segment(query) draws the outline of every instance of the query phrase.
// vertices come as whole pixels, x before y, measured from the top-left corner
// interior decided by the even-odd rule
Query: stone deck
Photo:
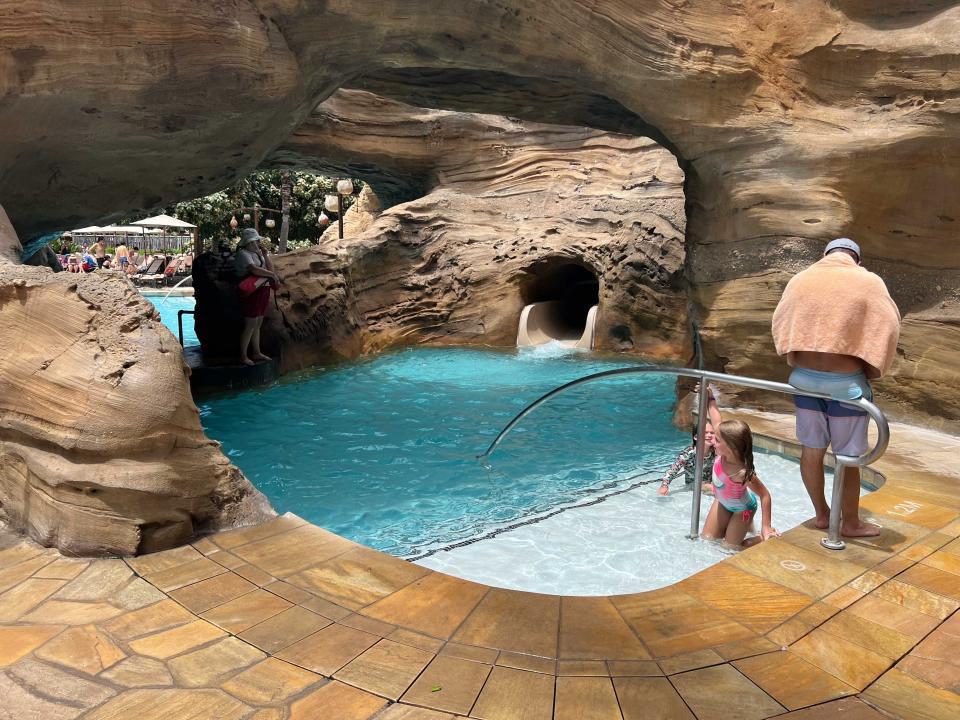
[[[661,591],[609,597],[558,597],[498,589],[443,575],[365,548],[289,515],[263,525],[219,534],[174,550],[131,559],[71,559],[9,535],[0,536],[0,718],[112,720],[162,718],[386,720],[440,720],[463,716],[491,720],[682,718],[748,720],[784,715],[793,719],[960,718],[960,481],[955,450],[928,436],[896,427],[890,451],[877,465],[888,482],[862,502],[869,515],[885,527],[880,539],[852,542],[840,553],[820,548],[821,531],[801,526]],[[787,437],[792,433],[781,417],[752,415],[754,430]]]

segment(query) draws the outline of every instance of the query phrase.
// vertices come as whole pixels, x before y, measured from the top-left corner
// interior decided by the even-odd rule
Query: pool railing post
[[[699,527],[701,504],[703,466],[705,457],[705,426],[707,418],[707,413],[709,393],[705,379],[701,378],[698,396],[698,408],[696,454],[694,480],[693,484],[690,533],[688,537],[693,540],[699,538]]]
[[[845,543],[840,537],[841,509],[845,471],[848,465],[837,457],[835,464],[831,504],[830,511],[828,538],[821,538],[821,543],[826,549],[841,550],[845,549]]]

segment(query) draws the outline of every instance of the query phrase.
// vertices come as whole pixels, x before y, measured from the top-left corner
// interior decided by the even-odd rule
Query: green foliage
[[[266,208],[281,209],[281,171],[260,171],[252,174],[232,186],[208,196],[178,203],[161,211],[198,226],[206,248],[214,246],[219,242],[235,244],[242,227],[252,227],[254,221],[244,221],[242,207],[251,207],[256,204]],[[335,193],[336,179],[303,172],[291,171],[292,188],[290,206],[290,226],[288,238],[288,250],[316,243],[325,228],[318,226],[317,218],[323,208],[325,194]],[[261,213],[260,234],[271,237],[275,245],[278,239],[281,225],[280,213]],[[344,211],[351,206],[356,195],[344,198]],[[232,230],[228,224],[234,215],[239,223],[237,230]],[[276,222],[275,228],[267,228],[264,221],[272,217]],[[362,183],[354,179],[355,193],[359,193]],[[337,215],[331,214],[333,222]]]

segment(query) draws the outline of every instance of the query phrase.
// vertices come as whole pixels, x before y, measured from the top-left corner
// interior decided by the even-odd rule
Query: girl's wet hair
[[[744,482],[748,482],[755,473],[753,450],[752,433],[749,427],[745,422],[738,420],[727,420],[720,423],[717,429],[724,441],[736,454],[745,467]]]
[[[691,429],[691,437],[692,441],[696,442],[697,438],[697,425],[693,425]],[[712,422],[708,419],[705,424],[705,433],[706,431],[706,427],[708,426],[712,427]]]

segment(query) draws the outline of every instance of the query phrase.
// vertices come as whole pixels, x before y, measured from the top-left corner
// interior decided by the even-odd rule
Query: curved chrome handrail
[[[562,392],[586,383],[623,375],[646,373],[663,373],[698,379],[703,383],[712,381],[778,392],[791,395],[800,395],[828,400],[833,399],[829,395],[801,390],[789,384],[695,369],[653,365],[647,366],[614,369],[593,374],[573,380],[545,394],[520,411],[500,432],[485,451],[478,458],[488,458],[503,439],[520,421],[534,410]],[[836,455],[829,530],[829,536],[820,542],[829,549],[842,549],[846,546],[840,538],[840,504],[845,467],[852,466],[865,466],[877,460],[887,448],[889,441],[889,425],[881,410],[873,403],[862,398],[854,400],[836,400],[842,404],[864,411],[876,422],[878,433],[877,442],[869,451],[859,456]],[[701,391],[699,400],[696,467],[695,478],[702,477],[704,450],[704,428],[707,412],[707,394]],[[699,482],[694,482],[691,518],[691,537],[698,537],[701,487]]]

